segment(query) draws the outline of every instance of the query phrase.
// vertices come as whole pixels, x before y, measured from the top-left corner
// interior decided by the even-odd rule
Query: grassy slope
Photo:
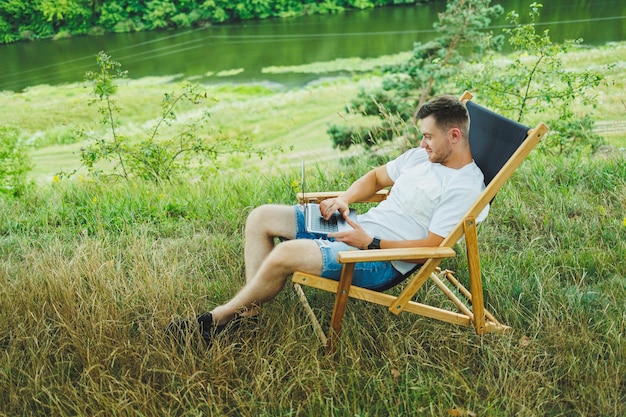
[[[247,137],[252,141],[266,145],[280,145],[291,148],[295,157],[306,156],[317,160],[332,149],[326,130],[331,124],[342,122],[342,111],[345,103],[336,97],[353,97],[360,87],[369,85],[371,81],[352,82],[344,79],[338,79],[321,85],[290,91],[276,91],[265,88],[220,86],[207,88],[210,97],[208,110],[211,114],[211,127],[217,130],[224,130],[236,135]],[[142,81],[129,81],[128,86],[120,89],[120,94],[116,98],[126,115],[123,121],[124,128],[141,138],[160,114],[159,102],[163,93],[178,87],[167,85],[145,89]],[[25,131],[41,135],[73,135],[69,130],[71,126],[84,127],[83,120],[98,120],[94,109],[84,106],[88,99],[87,91],[76,86],[54,88],[40,87],[42,96],[48,91],[67,90],[68,101],[82,100],[83,105],[69,110],[76,116],[71,123],[65,121],[66,114],[47,114],[49,118],[58,120],[48,122],[45,126],[56,126],[42,133],[36,117],[26,111],[16,121]],[[69,170],[80,166],[76,153],[82,145],[75,143],[67,145],[55,145],[35,150],[32,155],[36,165],[33,174],[36,178],[49,180],[60,168]],[[32,97],[17,105],[39,99],[41,93],[35,89],[24,94]],[[66,107],[71,103],[56,103],[55,106]],[[29,109],[45,114],[45,106],[41,110]],[[185,118],[184,112],[180,122],[184,124]],[[290,155],[285,155],[284,159],[290,159]]]
[[[212,113],[212,123],[215,128],[224,128],[250,138],[259,143],[292,145],[296,159],[303,155],[316,159],[329,154],[331,147],[326,130],[329,125],[343,122],[343,107],[359,88],[371,86],[378,82],[376,77],[358,79],[338,79],[310,86],[300,90],[285,91],[256,86],[207,86],[209,98],[208,110]],[[98,124],[99,117],[94,106],[88,106],[89,90],[80,84],[56,87],[40,86],[31,88],[23,93],[0,92],[0,111],[12,115],[11,122],[22,129],[24,136],[54,143],[64,143],[63,139],[75,136],[73,130],[78,128],[101,129]],[[626,81],[626,42],[591,50],[583,49],[568,54],[564,60],[566,67],[579,68],[616,64],[606,75],[611,84],[598,89],[598,107],[594,112],[600,130],[612,146],[626,147],[626,127],[623,122],[626,105],[626,99],[622,93]],[[160,101],[164,93],[177,90],[177,85],[169,83],[169,78],[146,78],[139,80],[130,80],[120,88],[115,98],[122,109],[124,126],[134,135],[141,135],[160,114]],[[35,150],[33,156],[36,165],[32,175],[45,182],[61,169],[72,170],[80,165],[76,153],[81,144],[48,146]],[[306,67],[290,70],[319,71],[316,65],[313,69]],[[368,61],[353,63],[369,68]],[[185,113],[181,112],[181,121],[185,121]],[[288,153],[283,160],[293,159]],[[333,63],[329,63],[329,68],[334,68]]]

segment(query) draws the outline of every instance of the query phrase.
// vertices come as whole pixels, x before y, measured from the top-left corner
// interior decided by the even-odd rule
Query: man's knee
[[[249,214],[246,223],[246,230],[252,232],[259,231],[263,231],[274,236],[291,237],[284,235],[295,233],[295,214],[293,206],[283,205],[278,205],[266,204],[254,208]]]
[[[266,219],[270,216],[270,211],[267,205],[263,205],[254,208],[248,215],[246,222],[246,230],[257,230],[266,223]]]
[[[276,217],[282,206],[276,205],[266,204],[254,208],[249,214],[247,220],[247,224],[254,224],[268,220]]]

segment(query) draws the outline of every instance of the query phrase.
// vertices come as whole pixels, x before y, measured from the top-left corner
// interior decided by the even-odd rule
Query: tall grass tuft
[[[92,416],[147,415],[319,416],[446,415],[453,413],[502,416],[518,415],[617,416],[626,414],[626,312],[626,162],[622,159],[596,160],[553,160],[536,156],[525,163],[495,199],[490,216],[479,230],[486,302],[513,330],[510,334],[478,336],[469,330],[406,315],[390,316],[385,309],[351,301],[336,355],[326,357],[289,287],[264,307],[259,324],[221,337],[208,350],[198,339],[180,347],[165,339],[161,329],[174,317],[188,317],[221,303],[234,294],[243,283],[242,249],[244,220],[252,207],[265,203],[293,203],[299,183],[299,168],[271,176],[225,175],[205,183],[156,186],[142,183],[103,187],[89,182],[61,182],[37,189],[37,193],[0,201],[0,415]],[[374,163],[364,158],[309,167],[309,189],[344,188]],[[312,307],[328,322],[332,296],[312,291]],[[444,264],[466,279],[464,256]],[[417,295],[421,300],[436,301],[441,297],[427,286]]]

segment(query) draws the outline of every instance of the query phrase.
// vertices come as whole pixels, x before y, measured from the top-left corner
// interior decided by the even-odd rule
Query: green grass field
[[[605,137],[609,146],[597,154],[558,159],[534,152],[498,195],[479,234],[486,303],[499,320],[513,328],[509,334],[477,336],[474,331],[404,314],[393,316],[383,308],[350,302],[336,355],[325,356],[289,283],[278,298],[263,306],[259,324],[219,338],[209,350],[196,340],[179,347],[164,338],[163,327],[173,318],[188,317],[216,306],[232,296],[243,284],[243,230],[247,214],[254,207],[267,202],[294,204],[301,171],[292,162],[310,158],[311,190],[343,189],[379,161],[381,156],[356,151],[346,154],[333,150],[325,133],[328,124],[340,121],[345,101],[377,78],[339,79],[297,90],[279,91],[257,86],[210,86],[209,94],[216,99],[208,109],[216,126],[230,127],[262,143],[294,147],[269,161],[251,161],[201,181],[156,185],[143,182],[101,183],[82,177],[52,181],[55,170],[79,167],[71,130],[95,124],[95,110],[85,105],[88,93],[82,86],[36,87],[25,92],[0,94],[0,110],[14,114],[13,122],[38,146],[33,152],[37,187],[19,198],[0,198],[0,416],[416,416],[626,416],[626,165],[623,120],[624,44],[609,51],[602,49],[570,56],[584,66],[619,57],[611,77],[613,85],[599,90],[598,120],[611,127]],[[173,87],[163,79],[134,80],[120,90],[119,104],[125,109],[124,130],[140,134],[158,114],[160,96]],[[328,323],[333,297],[310,290],[314,310]],[[442,264],[467,280],[465,252],[459,247],[459,256]],[[447,304],[435,290],[426,285],[416,297],[421,301]]]
[[[626,348],[624,344],[626,284],[626,164],[623,158],[592,161],[560,161],[535,156],[525,163],[497,197],[489,218],[480,228],[482,263],[487,304],[501,321],[513,327],[511,334],[478,336],[469,330],[406,315],[394,317],[381,308],[350,302],[337,355],[325,356],[290,287],[263,308],[259,327],[220,338],[209,350],[196,343],[181,349],[170,344],[161,331],[172,318],[190,316],[225,301],[242,285],[242,228],[250,208],[269,201],[293,204],[293,183],[300,175],[296,168],[279,176],[245,175],[183,186],[120,185],[115,187],[64,181],[44,187],[36,194],[1,204],[0,333],[0,415],[342,415],[444,415],[459,409],[482,415],[541,415],[620,416],[626,411]],[[338,190],[371,164],[363,156],[345,165],[328,163],[317,187]],[[331,296],[313,292],[313,307],[327,324],[332,303]],[[443,264],[467,279],[461,247],[460,258]],[[426,286],[417,299],[436,303],[442,297]]]

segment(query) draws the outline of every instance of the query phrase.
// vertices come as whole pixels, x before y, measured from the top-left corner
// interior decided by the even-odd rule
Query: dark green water
[[[95,69],[95,56],[100,51],[106,51],[115,60],[121,62],[131,78],[150,76],[178,75],[208,82],[232,81],[236,82],[269,81],[298,86],[314,79],[316,75],[298,74],[269,75],[260,73],[263,67],[297,65],[351,57],[367,58],[411,50],[414,42],[428,40],[436,35],[432,29],[438,13],[446,6],[444,1],[425,6],[399,6],[324,16],[311,16],[288,19],[276,19],[214,26],[201,29],[161,32],[120,34],[52,41],[26,42],[0,46],[0,90],[20,90],[26,87],[41,84],[56,84],[81,81],[86,71]],[[626,0],[551,0],[545,2],[538,29],[548,29],[554,42],[582,37],[585,44],[597,45],[626,39]],[[530,1],[506,0],[492,3],[502,5],[506,12],[515,10],[522,16],[526,15]],[[237,74],[227,77],[215,77],[216,72],[236,70]],[[493,22],[495,33],[501,32],[505,20]]]

